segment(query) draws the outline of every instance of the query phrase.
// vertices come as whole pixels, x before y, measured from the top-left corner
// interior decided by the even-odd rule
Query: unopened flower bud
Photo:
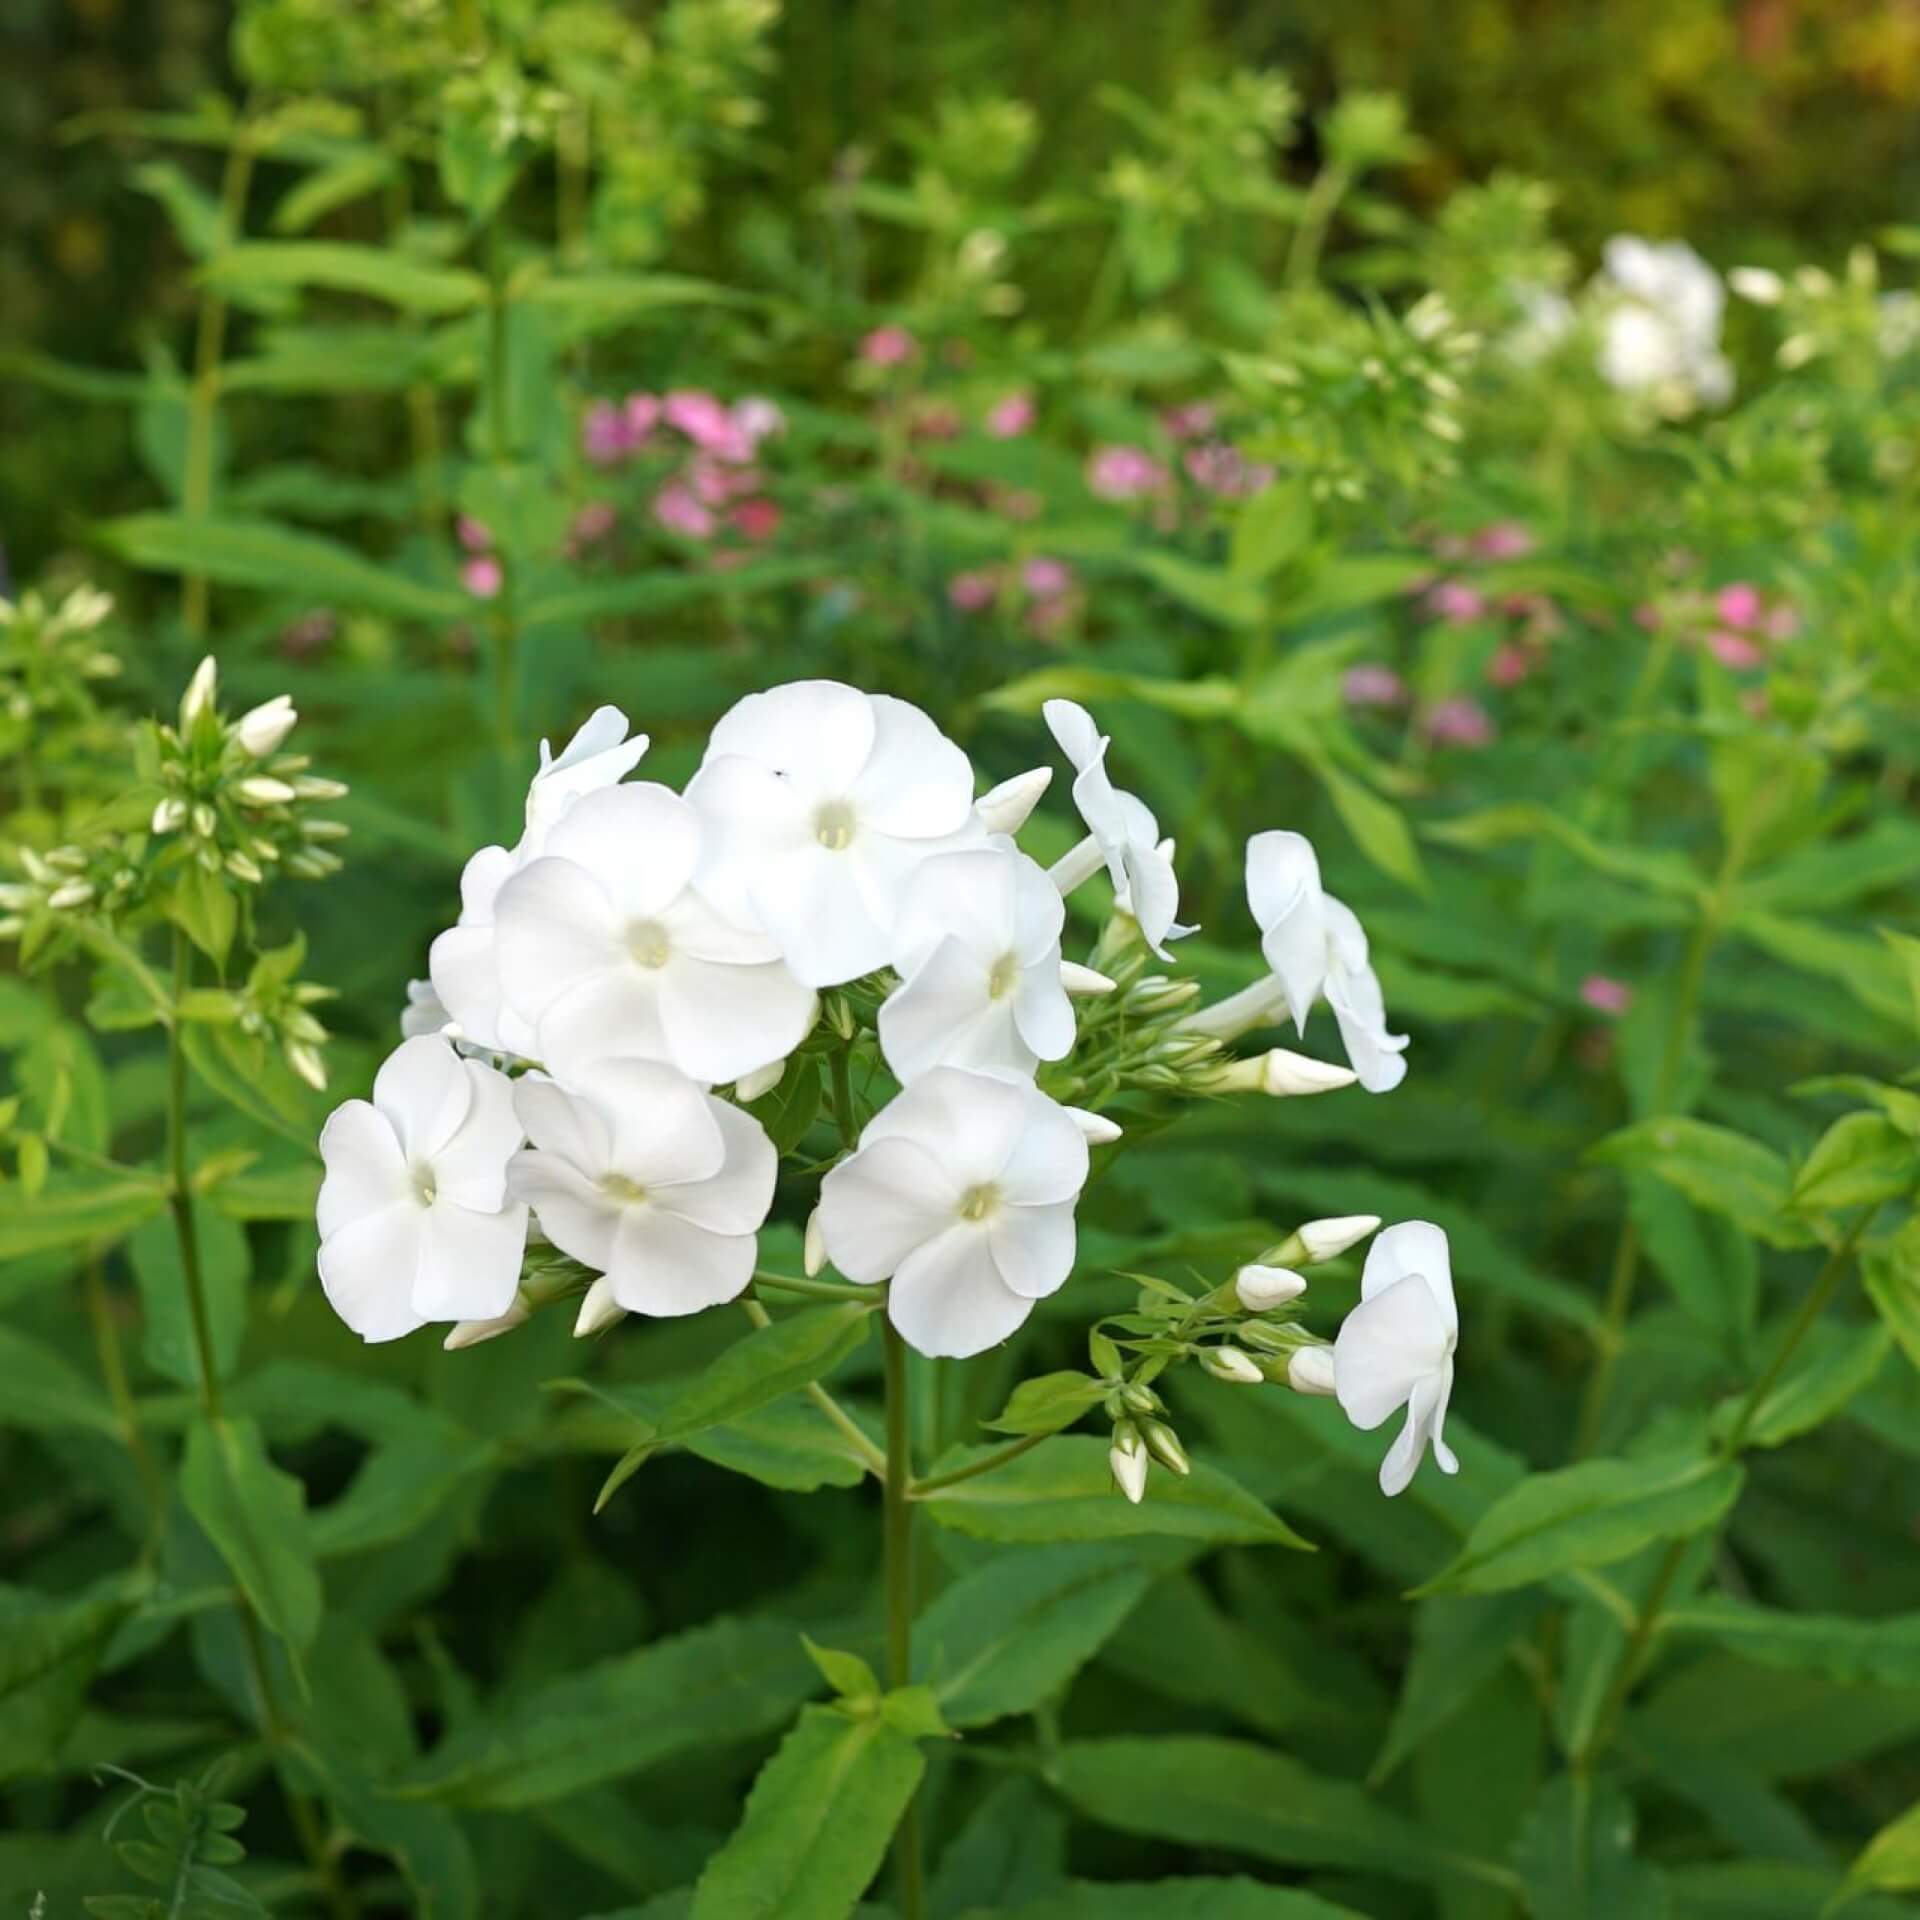
[[[1041,766],[994,786],[975,803],[975,810],[989,832],[1013,835],[1026,821],[1052,781],[1053,769]]]
[[[236,795],[244,804],[260,807],[288,804],[296,798],[295,788],[285,782],[267,775],[252,775],[237,781],[234,790]]]
[[[803,1240],[803,1267],[805,1275],[810,1278],[817,1276],[827,1263],[827,1252],[821,1220],[821,1210],[816,1206],[808,1217]]]
[[[1142,1430],[1145,1442],[1152,1455],[1172,1471],[1183,1477],[1191,1473],[1191,1463],[1174,1430],[1164,1421],[1153,1419],[1143,1423]]]
[[[599,1333],[622,1318],[626,1311],[615,1298],[610,1278],[602,1276],[592,1282],[583,1298],[573,1330],[575,1337],[586,1337]]]
[[[1201,1366],[1215,1378],[1231,1384],[1255,1385],[1263,1383],[1264,1376],[1258,1363],[1245,1351],[1233,1346],[1219,1346],[1205,1349],[1200,1356]]]
[[[1158,1397],[1150,1388],[1139,1382],[1128,1382],[1119,1389],[1122,1405],[1132,1414],[1150,1414],[1156,1412],[1161,1404]]]
[[[1262,1256],[1263,1263],[1275,1265],[1314,1264],[1333,1259],[1376,1231],[1381,1223],[1380,1216],[1341,1216],[1314,1220],[1301,1225],[1283,1246]]]
[[[250,757],[260,759],[272,754],[285,740],[297,722],[298,715],[288,695],[282,694],[249,710],[233,726],[234,737]]]
[[[255,885],[260,884],[264,877],[261,867],[246,853],[236,850],[227,855],[224,863],[228,872],[246,884]]]
[[[304,838],[310,841],[329,841],[343,839],[350,835],[351,829],[347,823],[325,818],[309,818],[301,821],[300,830]]]
[[[1290,1326],[1278,1326],[1259,1320],[1249,1320],[1236,1329],[1236,1339],[1260,1356],[1268,1356],[1290,1352],[1299,1342],[1298,1330]]]
[[[1173,980],[1163,976],[1148,976],[1136,985],[1132,998],[1137,1011],[1155,1013],[1173,1010],[1197,998],[1202,989],[1197,979]]]
[[[345,797],[350,790],[344,782],[313,775],[301,774],[292,782],[293,796],[306,801],[331,801]]]
[[[1287,1382],[1296,1392],[1316,1396],[1332,1396],[1336,1391],[1333,1349],[1326,1345],[1314,1345],[1298,1348],[1287,1362]]]
[[[1083,1108],[1069,1106],[1065,1110],[1091,1146],[1109,1144],[1121,1138],[1124,1131],[1119,1125],[1106,1117]]]
[[[517,1293],[507,1312],[495,1318],[459,1322],[453,1326],[443,1341],[443,1350],[455,1351],[479,1344],[511,1331],[529,1319],[530,1310],[525,1293]]]
[[[212,839],[217,831],[218,820],[213,808],[207,802],[197,802],[190,810],[191,825],[196,836],[202,839]]]
[[[734,1086],[735,1098],[742,1103],[750,1102],[773,1090],[783,1078],[787,1064],[785,1056],[739,1077]]]
[[[327,1071],[324,1061],[316,1048],[303,1042],[296,1041],[285,1047],[285,1057],[291,1070],[316,1091],[324,1092],[327,1085]]]
[[[1306,1290],[1306,1282],[1300,1275],[1284,1268],[1255,1263],[1241,1267],[1235,1275],[1234,1288],[1240,1306],[1250,1313],[1262,1313],[1299,1297]]]
[[[177,796],[169,795],[161,799],[156,805],[151,817],[150,830],[155,836],[175,832],[187,820],[188,806],[185,800]]]
[[[1117,983],[1107,975],[1073,962],[1063,961],[1060,966],[1060,980],[1062,988],[1071,996],[1084,997],[1104,996],[1115,991]]]
[[[1143,1438],[1137,1426],[1130,1420],[1123,1420],[1115,1424],[1109,1456],[1110,1470],[1116,1486],[1132,1504],[1140,1504],[1145,1494],[1150,1462]]]
[[[83,907],[93,899],[95,890],[86,880],[74,879],[65,882],[56,888],[48,895],[47,904],[51,910],[62,911]]]
[[[1785,292],[1785,283],[1779,274],[1770,269],[1748,266],[1736,266],[1728,273],[1728,284],[1734,293],[1753,304],[1771,306],[1778,304]]]
[[[217,695],[218,668],[214,655],[208,654],[198,665],[182,697],[179,710],[179,723],[183,734],[187,732],[201,713],[212,709]]]

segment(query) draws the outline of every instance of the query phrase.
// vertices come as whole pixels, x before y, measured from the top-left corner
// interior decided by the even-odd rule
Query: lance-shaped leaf
[[[36,1194],[28,1194],[18,1181],[0,1187],[0,1260],[9,1261],[63,1246],[108,1245],[167,1207],[166,1189],[161,1182],[141,1180],[69,1180],[55,1176]]]
[[[1699,1206],[1727,1216],[1746,1233],[1777,1246],[1805,1245],[1809,1235],[1784,1217],[1793,1185],[1786,1160],[1762,1143],[1723,1127],[1681,1116],[1667,1115],[1650,1118],[1611,1134],[1589,1150],[1588,1159],[1650,1174],[1679,1190]]]
[[[138,1581],[117,1581],[76,1600],[61,1601],[24,1587],[0,1587],[0,1783],[43,1771],[55,1762],[81,1711],[89,1683],[108,1638],[134,1606],[143,1588]]]
[[[102,1392],[50,1348],[25,1336],[0,1326],[0,1423],[0,1427],[42,1432],[89,1431],[118,1437],[120,1423]]]
[[[365,295],[410,312],[438,316],[474,309],[486,299],[486,281],[467,269],[414,262],[389,249],[341,242],[293,241],[254,241],[231,247],[209,261],[202,274],[211,285],[229,292],[274,288],[312,288]]]
[[[1105,1397],[1107,1387],[1089,1374],[1069,1370],[1046,1374],[1019,1383],[996,1419],[983,1423],[992,1430],[1013,1435],[1052,1434],[1069,1426]]]
[[[1662,1631],[1710,1641],[1750,1662],[1764,1667],[1819,1674],[1847,1686],[1920,1689],[1920,1612],[1867,1619],[1834,1614],[1786,1612],[1725,1598],[1707,1598],[1669,1610],[1662,1618]]]
[[[272,1464],[256,1423],[247,1418],[202,1419],[189,1430],[180,1484],[185,1503],[234,1576],[261,1623],[297,1652],[310,1644],[322,1618],[322,1591],[314,1560],[302,1482]]]
[[[1669,1910],[1666,1890],[1656,1869],[1634,1857],[1635,1823],[1632,1806],[1616,1786],[1562,1774],[1543,1790],[1514,1846],[1514,1861],[1526,1888],[1527,1910],[1538,1920],[1657,1920]]]

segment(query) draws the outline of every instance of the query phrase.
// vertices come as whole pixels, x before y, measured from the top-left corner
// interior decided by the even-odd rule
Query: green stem
[[[1309,187],[1302,206],[1300,219],[1290,242],[1285,268],[1285,282],[1289,289],[1298,290],[1310,285],[1316,272],[1331,219],[1340,201],[1353,181],[1349,168],[1331,163],[1320,171]]]
[[[167,1147],[171,1180],[169,1196],[195,1343],[204,1409],[209,1419],[219,1420],[223,1409],[192,1198],[187,1135],[187,1066],[180,1003],[189,985],[192,955],[185,932],[176,927],[173,934],[173,1017],[168,1028]]]
[[[815,1406],[842,1435],[860,1458],[867,1471],[884,1482],[888,1475],[888,1458],[834,1399],[830,1393],[816,1381],[808,1383],[804,1390]],[[741,1303],[743,1310],[756,1327],[763,1328],[771,1323],[771,1318],[757,1300],[745,1299]]]
[[[135,1400],[130,1389],[103,1270],[104,1260],[98,1252],[88,1258],[84,1271],[85,1300],[102,1378],[156,1526],[167,1505],[167,1484],[147,1447]]]
[[[497,217],[489,232],[487,249],[488,319],[485,377],[489,456],[496,473],[504,476],[512,461],[509,407],[509,362],[508,305],[502,230]],[[504,783],[511,789],[516,770],[516,662],[518,634],[515,606],[516,587],[514,558],[503,541],[495,550],[502,577],[490,619],[494,681],[494,727]]]
[[[1026,1435],[991,1454],[945,1473],[915,1480],[907,1497],[917,1500],[936,1492],[995,1471],[1040,1444],[1049,1434]]]
[[[907,1687],[912,1681],[912,1466],[909,1436],[910,1414],[906,1344],[889,1319],[883,1325],[887,1471],[884,1485],[883,1532],[888,1683],[891,1688]],[[901,1920],[925,1920],[925,1899],[918,1800],[909,1802],[895,1838],[895,1865]]]
[[[752,1283],[757,1287],[766,1287],[787,1293],[828,1300],[855,1300],[875,1304],[877,1295],[872,1287],[791,1277],[765,1272],[756,1272]]]
[[[835,1050],[831,1057],[830,1075],[832,1110],[844,1146],[851,1152],[858,1144],[858,1129],[850,1081],[850,1045]]]

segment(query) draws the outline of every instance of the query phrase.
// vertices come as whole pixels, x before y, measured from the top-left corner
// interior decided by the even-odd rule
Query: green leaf
[[[1262,1745],[1200,1735],[1072,1741],[1062,1749],[1057,1762],[1060,1791],[1086,1816],[1130,1834],[1258,1858],[1278,1865],[1344,1867],[1425,1882],[1437,1874],[1460,1872],[1460,1864],[1362,1788],[1317,1775],[1299,1762]]]
[[[193,259],[203,259],[217,250],[224,239],[225,221],[218,201],[172,162],[156,159],[137,164],[125,175],[132,186],[153,198],[165,210],[183,249]]]
[[[1690,1536],[1720,1519],[1736,1500],[1743,1480],[1741,1467],[1688,1452],[1630,1460],[1597,1460],[1531,1477],[1499,1499],[1474,1527],[1458,1556],[1418,1592],[1488,1593],[1526,1585],[1575,1568],[1600,1567],[1629,1556],[1655,1540]]]
[[[1427,837],[1452,845],[1476,850],[1518,842],[1536,842],[1543,836],[1557,842],[1582,863],[1607,876],[1673,900],[1699,900],[1706,892],[1705,883],[1684,855],[1661,850],[1649,850],[1603,842],[1547,807],[1521,802],[1456,817],[1427,827]]]
[[[698,305],[751,307],[763,304],[757,295],[719,283],[683,274],[606,273],[545,277],[526,293],[528,304],[556,310],[577,333],[599,332],[619,327],[644,314]]]
[[[0,1185],[0,1260],[13,1260],[58,1247],[108,1246],[167,1207],[166,1187],[157,1181],[135,1180],[67,1179],[53,1175],[37,1195],[27,1195],[16,1185]]]
[[[1910,1220],[1886,1246],[1864,1251],[1861,1261],[1862,1278],[1867,1292],[1881,1318],[1910,1363],[1920,1370],[1920,1219]]]
[[[147,1220],[133,1233],[129,1250],[141,1297],[145,1326],[144,1353],[149,1365],[174,1383],[198,1391],[202,1385],[200,1358],[175,1223],[171,1217]],[[245,1331],[250,1260],[244,1229],[196,1199],[192,1207],[214,1365],[222,1380],[231,1373]]]
[[[925,1763],[915,1742],[878,1716],[853,1718],[831,1707],[809,1707],[755,1780],[740,1826],[704,1871],[695,1894],[691,1920],[844,1920],[876,1874],[890,1839],[919,1783]]]
[[[1247,1879],[1207,1878],[1169,1878],[1138,1885],[1080,1880],[1028,1904],[963,1911],[958,1920],[1362,1920],[1357,1912],[1298,1889],[1261,1884]]]
[[[1283,481],[1270,484],[1244,504],[1235,522],[1230,543],[1230,571],[1238,577],[1255,582],[1266,580],[1297,557],[1314,538],[1315,516],[1310,497],[1303,485]]]
[[[1827,1324],[1816,1327],[1795,1368],[1770,1388],[1745,1431],[1743,1445],[1774,1448],[1817,1428],[1839,1412],[1875,1379],[1893,1342],[1887,1328],[1878,1324],[1862,1329]],[[1716,1439],[1730,1435],[1738,1420],[1743,1399],[1725,1401],[1715,1411],[1710,1429]]]
[[[931,1519],[958,1532],[1006,1542],[1089,1541],[1161,1533],[1221,1543],[1311,1546],[1267,1508],[1221,1471],[1197,1461],[1189,1478],[1155,1473],[1146,1499],[1136,1507],[1112,1486],[1105,1441],[1095,1436],[1059,1435],[995,1470],[928,1496],[923,1504]],[[976,1456],[960,1450],[936,1464],[945,1472]]]
[[[1831,1212],[1881,1204],[1910,1192],[1920,1174],[1920,1146],[1881,1111],[1861,1111],[1842,1116],[1827,1129],[1795,1174],[1791,1197],[1793,1208],[1804,1213]]]
[[[867,1462],[848,1438],[810,1401],[790,1399],[742,1415],[685,1439],[687,1451],[715,1465],[785,1491],[811,1492],[827,1486],[846,1487],[858,1485],[867,1474]]]
[[[0,1394],[0,1427],[48,1433],[86,1431],[121,1437],[120,1422],[102,1393],[54,1351],[22,1334],[0,1326],[0,1380],[6,1383]]]
[[[833,1691],[844,1700],[878,1703],[882,1690],[872,1667],[858,1655],[822,1646],[803,1633],[802,1643],[809,1657]]]
[[[1762,1143],[1720,1126],[1680,1116],[1653,1117],[1612,1133],[1588,1150],[1587,1159],[1656,1176],[1708,1211],[1726,1215],[1745,1232],[1776,1246],[1804,1245],[1804,1237],[1782,1219],[1792,1188],[1785,1159]]]
[[[1842,1890],[1828,1906],[1827,1913],[1838,1912],[1854,1894],[1869,1891],[1912,1891],[1920,1888],[1920,1802],[1878,1832],[1854,1861]]]
[[[1820,1674],[1844,1686],[1920,1689],[1920,1612],[1880,1618],[1780,1611],[1726,1598],[1708,1598],[1670,1608],[1662,1617],[1662,1632],[1710,1641],[1758,1666]]]
[[[1411,833],[1400,810],[1369,787],[1318,756],[1311,763],[1341,819],[1364,855],[1381,871],[1421,893],[1430,890],[1427,877]]]
[[[613,616],[664,612],[711,598],[746,597],[818,578],[824,570],[818,558],[763,561],[737,568],[694,572],[664,571],[627,575],[582,586],[572,586],[528,602],[522,617],[527,628],[545,625],[574,626]]]
[[[73,1600],[59,1600],[24,1587],[0,1586],[0,1783],[24,1778],[51,1769],[81,1713],[87,1690],[107,1640],[136,1605],[142,1587],[126,1580]]]
[[[813,1055],[795,1055],[778,1085],[760,1098],[748,1104],[747,1109],[759,1121],[778,1154],[788,1154],[797,1147],[813,1123],[820,1106],[823,1085],[818,1058]]]
[[[1838,932],[1818,924],[1747,909],[1730,916],[1728,928],[1787,965],[1831,981],[1845,990],[1862,1006],[1891,1023],[1905,1028],[1912,1018],[1910,998],[1898,956],[1870,936]]]
[[[1096,1546],[1052,1546],[995,1557],[946,1588],[915,1625],[915,1675],[933,1686],[948,1722],[968,1728],[1032,1710],[1057,1696],[1120,1625],[1145,1592],[1152,1576],[1148,1569]]]
[[[1513,1648],[1541,1613],[1545,1597],[1525,1591],[1489,1595],[1434,1596],[1418,1604],[1415,1614],[1413,1651],[1386,1740],[1369,1776],[1373,1783],[1384,1781],[1430,1736],[1454,1716],[1506,1662]]]
[[[595,1504],[595,1511],[657,1450],[764,1406],[826,1375],[867,1338],[869,1317],[879,1303],[849,1302],[805,1308],[756,1329],[730,1347],[682,1389],[646,1435],[636,1443],[610,1473]]]
[[[1064,1807],[1036,1777],[1010,1773],[987,1791],[941,1851],[927,1898],[933,1920],[949,1920],[984,1908],[996,1916],[1063,1889],[1066,1883],[1067,1817]]]
[[[1259,581],[1221,568],[1206,566],[1159,547],[1137,549],[1129,556],[1134,569],[1184,606],[1221,626],[1243,630],[1259,623],[1265,611],[1265,596]]]
[[[982,1423],[992,1430],[1013,1435],[1052,1434],[1074,1424],[1087,1410],[1104,1399],[1107,1389],[1102,1382],[1082,1372],[1067,1370],[1026,1380],[1017,1385],[997,1419]]]
[[[471,601],[451,589],[431,586],[368,561],[352,549],[322,537],[265,522],[145,512],[103,523],[98,530],[103,543],[132,566],[165,573],[202,575],[216,584],[258,589],[277,594],[432,623],[461,619],[471,614]]]
[[[438,316],[470,311],[485,303],[486,283],[479,275],[465,269],[418,263],[388,249],[340,242],[292,241],[253,241],[234,246],[208,262],[201,275],[208,284],[230,293],[265,288],[312,288],[366,295],[413,313]]]
[[[298,234],[335,210],[380,189],[395,177],[398,165],[392,155],[377,147],[359,146],[308,172],[291,186],[276,205],[270,221],[275,233]]]
[[[537,1806],[685,1755],[764,1735],[783,1723],[820,1683],[793,1630],[774,1621],[721,1619],[533,1689],[457,1732],[395,1789],[406,1797],[431,1799],[465,1807],[513,1810]]]
[[[179,871],[167,900],[167,914],[218,967],[224,967],[238,924],[238,906],[233,887],[224,874],[210,873],[195,861]]]
[[[198,1419],[189,1430],[180,1484],[184,1502],[236,1578],[260,1622],[297,1652],[309,1646],[320,1624],[323,1597],[313,1558],[302,1482],[273,1465],[252,1419]]]
[[[1670,1907],[1666,1886],[1655,1868],[1634,1858],[1635,1824],[1632,1806],[1616,1786],[1564,1774],[1546,1785],[1514,1847],[1514,1862],[1523,1880],[1529,1912],[1538,1920],[1663,1920]]]

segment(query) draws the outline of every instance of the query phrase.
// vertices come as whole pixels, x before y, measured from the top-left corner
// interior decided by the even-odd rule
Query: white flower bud
[[[810,1214],[805,1228],[803,1244],[803,1267],[805,1275],[810,1278],[817,1276],[827,1263],[827,1253],[820,1210],[817,1205]]]
[[[297,722],[298,715],[288,695],[282,694],[249,710],[234,724],[233,731],[240,745],[249,756],[258,759],[270,755],[283,743]]]
[[[1317,1263],[1334,1258],[1376,1231],[1381,1223],[1380,1216],[1343,1216],[1310,1221],[1296,1231],[1304,1250],[1304,1258],[1307,1263]]]
[[[215,657],[209,653],[198,665],[182,697],[179,710],[179,721],[182,732],[187,732],[201,713],[212,708],[217,694],[218,669]]]
[[[296,797],[295,789],[284,781],[265,775],[252,775],[237,781],[234,790],[237,798],[247,805],[261,807],[282,805],[292,802]]]
[[[626,1311],[614,1297],[611,1280],[602,1275],[590,1285],[584,1297],[573,1329],[575,1337],[586,1337],[599,1333],[623,1317]]]
[[[1163,1421],[1153,1419],[1145,1422],[1142,1429],[1146,1445],[1151,1454],[1176,1475],[1185,1477],[1191,1474],[1191,1463],[1177,1435],[1171,1427]]]
[[[744,1104],[757,1099],[777,1086],[784,1076],[787,1062],[785,1056],[739,1077],[734,1086],[735,1099]]]
[[[60,911],[78,908],[86,905],[93,899],[95,890],[89,882],[76,879],[64,882],[48,895],[47,904],[50,909]]]
[[[1335,1392],[1335,1371],[1332,1347],[1324,1345],[1314,1345],[1296,1349],[1287,1363],[1287,1382],[1296,1392],[1316,1396],[1332,1396]]]
[[[1070,1106],[1064,1110],[1078,1127],[1090,1146],[1109,1144],[1121,1138],[1124,1130],[1110,1119],[1086,1109]]]
[[[294,1042],[285,1048],[285,1057],[291,1070],[316,1091],[325,1091],[327,1084],[327,1072],[324,1061],[316,1048],[303,1042]]]
[[[1060,968],[1060,981],[1065,992],[1071,996],[1084,997],[1101,996],[1115,992],[1117,984],[1113,979],[1090,968],[1068,961],[1062,961]]]
[[[1754,304],[1768,306],[1778,305],[1785,291],[1785,283],[1778,273],[1770,269],[1739,265],[1729,271],[1728,285],[1736,295]]]
[[[218,820],[213,808],[207,802],[196,802],[189,811],[193,833],[201,839],[212,839],[217,830]]]
[[[1297,1298],[1306,1290],[1306,1281],[1298,1274],[1283,1268],[1250,1263],[1240,1268],[1235,1277],[1234,1288],[1240,1305],[1249,1313],[1261,1313]]]
[[[188,806],[185,800],[177,796],[168,795],[157,803],[151,818],[150,829],[153,834],[162,835],[176,831],[187,820]]]
[[[1238,1348],[1229,1346],[1207,1348],[1201,1355],[1201,1366],[1215,1378],[1231,1384],[1258,1385],[1265,1380],[1258,1363],[1250,1355]]]
[[[229,873],[246,884],[253,885],[260,884],[264,877],[261,867],[246,853],[236,850],[226,856],[224,864]]]
[[[1012,835],[1025,823],[1052,780],[1053,770],[1049,767],[1040,767],[1014,777],[995,786],[975,802],[975,810],[989,832]]]
[[[1132,996],[1137,1010],[1150,1013],[1166,1011],[1183,1005],[1198,997],[1202,987],[1196,979],[1173,980],[1163,976],[1149,976],[1136,983]]]
[[[455,1324],[443,1340],[443,1350],[455,1351],[479,1344],[511,1331],[524,1323],[531,1316],[525,1293],[519,1293],[505,1314],[491,1319],[464,1321]]]
[[[1358,1078],[1351,1069],[1336,1066],[1277,1047],[1264,1054],[1231,1062],[1209,1074],[1202,1083],[1210,1092],[1258,1092],[1277,1097],[1318,1094],[1350,1086]]]
[[[345,783],[324,777],[302,774],[293,783],[293,795],[303,800],[320,801],[330,801],[345,797],[350,790]]]
[[[1109,1456],[1110,1471],[1116,1486],[1132,1504],[1139,1505],[1144,1496],[1150,1465],[1150,1458],[1138,1429],[1132,1422],[1123,1420],[1115,1425]]]

